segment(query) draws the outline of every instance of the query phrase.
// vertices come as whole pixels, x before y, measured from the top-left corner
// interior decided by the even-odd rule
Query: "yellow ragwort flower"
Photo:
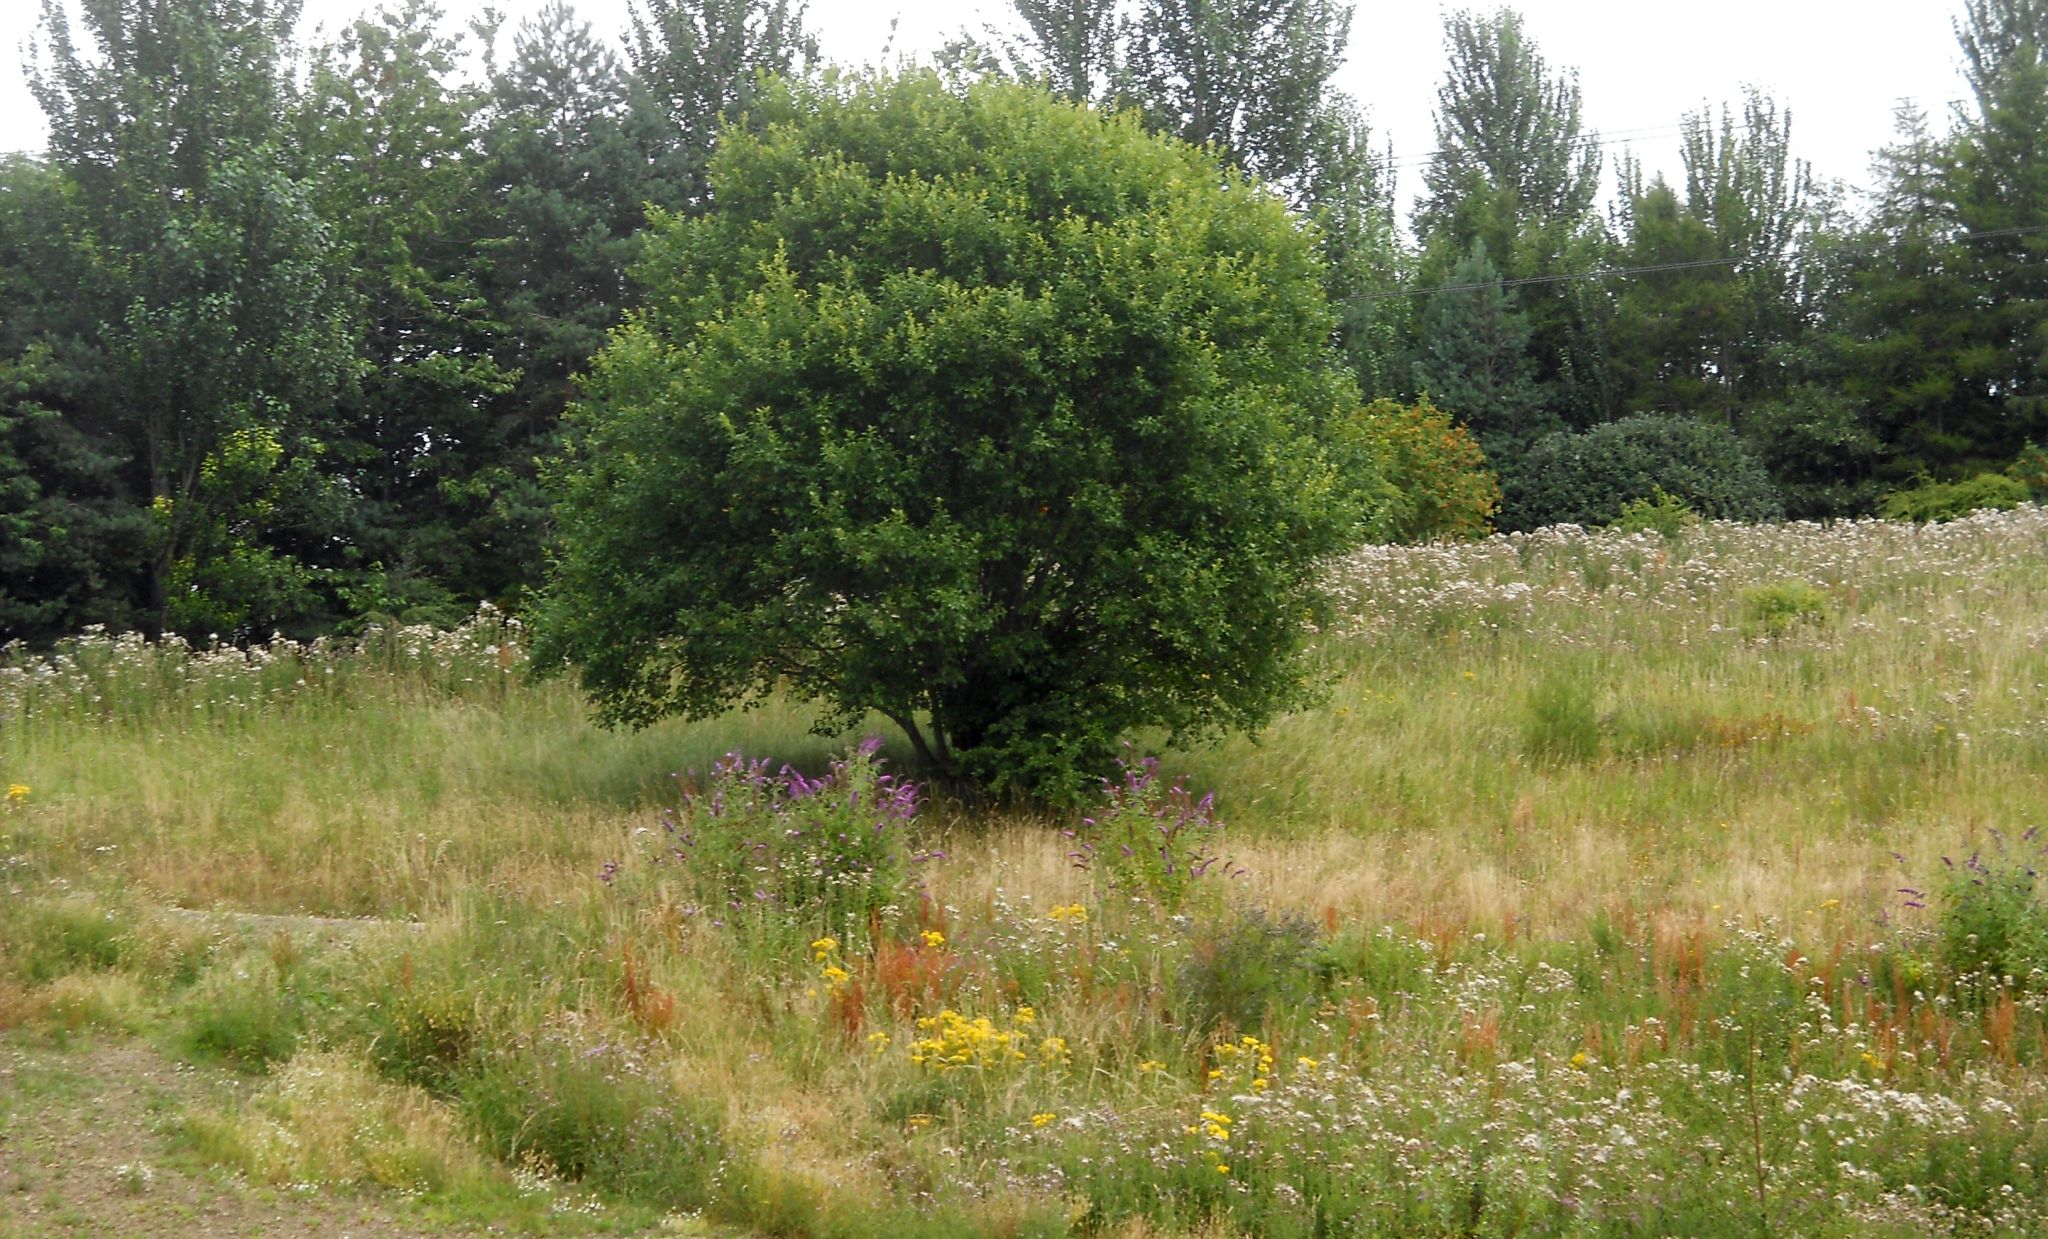
[[[13,783],[8,786],[6,798],[9,803],[20,803],[27,800],[31,791],[30,787],[24,784]]]
[[[1041,1129],[1056,1121],[1057,1115],[1052,1112],[1039,1112],[1031,1115],[1030,1120],[1034,1127]]]
[[[936,948],[944,946],[946,941],[945,935],[941,932],[936,930],[925,930],[921,936],[925,947]]]

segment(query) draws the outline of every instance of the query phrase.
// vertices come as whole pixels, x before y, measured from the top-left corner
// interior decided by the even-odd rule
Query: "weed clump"
[[[1949,859],[1941,893],[1936,960],[1963,992],[1980,998],[2006,987],[2038,991],[2048,988],[2048,899],[2044,899],[2034,857],[2016,853],[2000,837],[1990,855],[1980,850],[1959,863]],[[2036,836],[2030,829],[2021,842],[2031,845]]]
[[[1781,637],[1800,627],[1818,625],[1826,620],[1828,613],[1828,596],[1817,587],[1803,580],[1784,580],[1750,588],[1743,596],[1743,617],[1745,633],[1761,637]]]

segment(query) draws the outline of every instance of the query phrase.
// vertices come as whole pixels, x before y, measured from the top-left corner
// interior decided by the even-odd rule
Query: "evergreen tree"
[[[1790,155],[1790,118],[1769,97],[1749,90],[1740,120],[1724,106],[1717,125],[1709,112],[1689,113],[1682,122],[1683,197],[1660,178],[1645,188],[1638,164],[1624,163],[1618,264],[1630,273],[1617,281],[1612,354],[1624,405],[1632,409],[1707,414],[1739,429],[1748,409],[1786,392],[1814,319],[1818,283],[1811,263],[1823,217],[1809,166]]]
[[[1413,365],[1413,387],[1464,424],[1478,441],[1487,461],[1504,476],[1511,475],[1531,444],[1561,426],[1543,404],[1528,351],[1530,332],[1526,319],[1513,306],[1482,241],[1475,241],[1472,252],[1451,271],[1446,285],[1431,294],[1419,322],[1421,346]]]
[[[1831,349],[1840,359],[1837,381],[1846,396],[1862,411],[1884,446],[1883,474],[1897,484],[1923,473],[1951,474],[1976,455],[1970,429],[1989,413],[1989,388],[1982,375],[1984,352],[1977,343],[1982,318],[1951,195],[1953,145],[1932,132],[1924,111],[1903,104],[1897,113],[1895,141],[1876,155],[1877,186],[1871,215],[1846,248],[1843,307],[1831,331]]]
[[[490,418],[491,401],[510,392],[515,376],[495,356],[500,330],[483,292],[484,242],[503,231],[494,220],[482,148],[487,89],[461,80],[465,40],[440,29],[441,12],[427,0],[409,0],[349,25],[333,44],[320,50],[299,122],[308,169],[318,176],[321,206],[344,242],[360,313],[356,321],[359,380],[341,407],[350,437],[342,462],[360,502],[354,536],[361,579],[352,602],[356,609],[452,620],[486,597],[501,597],[518,583],[507,576],[504,548],[480,529],[496,502],[489,483],[503,455]],[[531,554],[532,535],[520,539],[517,553]]]
[[[1623,168],[1624,200],[1616,262],[1635,273],[1619,280],[1610,347],[1616,384],[1625,408],[1640,412],[1694,413],[1723,406],[1723,392],[1714,363],[1722,344],[1738,333],[1733,273],[1712,226],[1695,215],[1673,187],[1659,177],[1644,187],[1633,164]]]
[[[1687,115],[1683,124],[1682,153],[1690,214],[1713,234],[1718,257],[1731,264],[1733,301],[1727,325],[1707,343],[1708,360],[1719,387],[1722,414],[1732,427],[1749,404],[1782,392],[1788,383],[1784,363],[1810,323],[1804,243],[1816,229],[1816,193],[1810,166],[1790,155],[1791,115],[1754,89],[1746,92],[1741,120],[1724,106],[1717,131],[1705,112]]]
[[[637,259],[647,203],[676,200],[676,192],[655,176],[655,161],[665,142],[666,118],[567,3],[554,3],[523,25],[513,38],[513,55],[495,79],[485,172],[497,234],[487,241],[483,287],[499,330],[495,338],[499,366],[518,381],[491,401],[488,456],[463,485],[482,502],[467,527],[471,543],[492,553],[476,582],[482,592],[498,597],[514,596],[533,578],[541,562],[547,503],[535,477],[534,461],[551,451],[561,413],[574,393],[572,381],[620,319],[628,300],[627,271]]]
[[[1977,337],[1961,365],[1986,398],[1965,429],[1975,455],[1995,462],[2012,458],[2026,440],[2048,437],[2048,0],[1968,0],[1956,28],[1971,98],[1961,114],[1951,177],[1952,201],[1960,230],[1962,269],[1978,296]]]

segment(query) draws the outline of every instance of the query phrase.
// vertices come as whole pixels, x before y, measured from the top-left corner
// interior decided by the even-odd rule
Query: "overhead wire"
[[[1683,270],[1733,266],[1746,261],[1744,257],[1734,256],[1638,266],[1468,282],[1398,290],[1376,290],[1336,299],[1339,304],[1387,300],[1409,296],[1552,284],[1596,279],[1621,278]],[[1992,239],[2048,232],[2048,224],[1989,230],[1954,238],[1954,244],[1971,244]]]

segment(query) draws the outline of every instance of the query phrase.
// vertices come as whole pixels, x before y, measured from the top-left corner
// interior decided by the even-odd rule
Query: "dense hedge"
[[[1606,525],[1616,520],[1627,502],[1653,498],[1660,489],[1707,518],[1755,521],[1783,519],[1784,505],[1767,472],[1732,431],[1687,417],[1641,413],[1580,432],[1558,432],[1539,440],[1522,460],[1503,470],[1506,495],[1500,524],[1507,529],[1529,529],[1551,524]]]

